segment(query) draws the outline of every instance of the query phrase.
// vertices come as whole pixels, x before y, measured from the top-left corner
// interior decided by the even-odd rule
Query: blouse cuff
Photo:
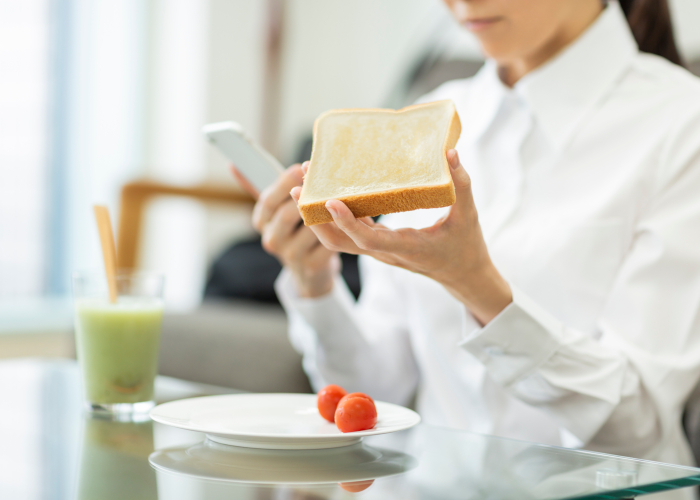
[[[338,317],[346,317],[353,308],[355,300],[341,276],[334,278],[333,288],[329,293],[315,298],[305,298],[300,296],[291,273],[284,268],[275,282],[275,287],[278,297],[284,308],[289,313],[301,316],[309,326],[313,328],[319,336],[323,336],[328,332],[333,332],[337,327]]]
[[[519,290],[511,285],[514,301],[486,325],[473,331],[459,344],[481,362],[487,369],[494,380],[506,388],[531,374],[554,354],[560,345],[563,338],[564,325]]]

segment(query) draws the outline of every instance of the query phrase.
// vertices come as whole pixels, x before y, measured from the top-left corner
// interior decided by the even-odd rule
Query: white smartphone
[[[241,174],[260,192],[275,182],[281,173],[285,170],[281,163],[272,155],[254,142],[243,130],[239,123],[228,121],[205,125],[202,131],[209,141],[217,147],[227,159],[234,163]]]

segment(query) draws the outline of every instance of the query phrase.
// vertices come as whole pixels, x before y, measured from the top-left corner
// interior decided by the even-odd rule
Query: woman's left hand
[[[456,201],[447,215],[428,228],[391,230],[369,218],[356,219],[345,204],[337,200],[328,200],[326,207],[334,218],[333,223],[310,226],[321,242],[329,249],[348,253],[369,255],[383,262],[424,275],[439,282],[454,296],[463,303],[481,324],[486,324],[512,302],[512,293],[508,284],[496,269],[491,260],[482,235],[472,195],[470,178],[460,163],[456,150],[448,150],[447,157],[456,193]],[[298,202],[301,187],[291,190],[292,197]]]

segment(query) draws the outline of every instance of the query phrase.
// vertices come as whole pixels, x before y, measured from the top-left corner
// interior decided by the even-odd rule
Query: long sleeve
[[[298,296],[292,277],[287,271],[283,271],[276,284],[277,293],[288,315],[290,340],[297,351],[303,355],[304,368],[316,390],[331,382],[340,385],[350,392],[367,392],[377,399],[404,404],[410,401],[418,382],[418,370],[412,354],[401,291],[393,285],[391,268],[370,258],[360,257],[360,268],[363,285],[362,293],[357,303],[342,279],[338,277],[330,294],[319,298],[305,299]]]
[[[486,326],[469,334],[461,345],[486,367],[491,377],[515,396],[530,405],[544,409],[555,417],[563,427],[591,449],[635,456],[654,456],[654,445],[679,439],[679,423],[684,403],[700,377],[700,140],[692,138],[692,132],[700,130],[699,117],[692,126],[685,125],[686,133],[675,134],[676,140],[665,148],[659,163],[667,167],[657,175],[654,195],[637,222],[633,242],[617,274],[598,322],[596,335],[582,333],[561,322],[514,286],[512,304]]]

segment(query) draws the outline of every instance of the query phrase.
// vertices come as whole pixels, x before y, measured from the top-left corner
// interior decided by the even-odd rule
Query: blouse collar
[[[474,85],[479,88],[483,121],[474,123],[475,133],[483,132],[494,118],[500,102],[507,94],[514,93],[522,99],[549,140],[556,149],[562,148],[588,111],[604,98],[629,67],[639,50],[620,6],[616,1],[611,1],[597,19],[580,37],[551,60],[525,76],[511,90],[504,86],[498,77],[495,61],[488,61],[474,80]]]

